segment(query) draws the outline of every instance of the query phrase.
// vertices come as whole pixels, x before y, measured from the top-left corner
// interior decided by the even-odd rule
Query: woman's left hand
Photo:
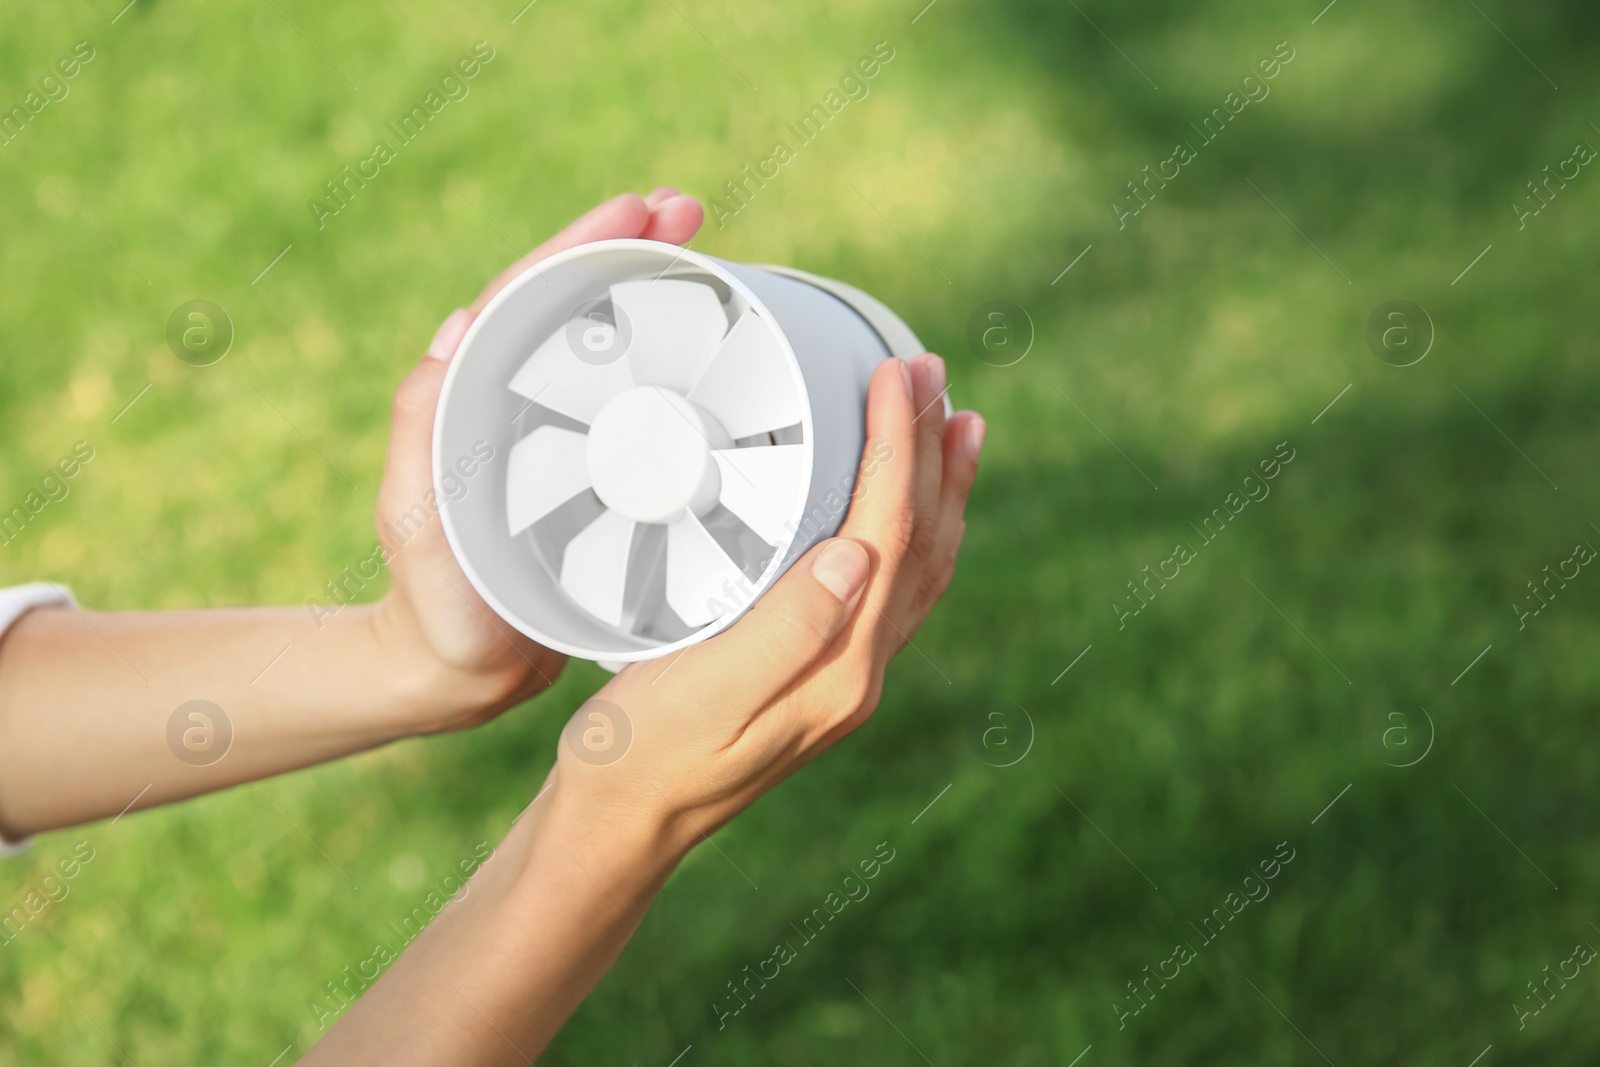
[[[378,497],[376,521],[380,541],[390,559],[391,588],[372,617],[381,645],[398,667],[427,691],[419,732],[458,729],[484,722],[548,687],[563,668],[565,657],[532,641],[498,617],[476,592],[455,560],[436,514],[431,454],[434,417],[448,366],[472,321],[494,295],[528,267],[565,249],[599,240],[640,237],[678,244],[693,238],[704,217],[698,201],[666,186],[644,198],[626,193],[591,210],[498,276],[468,309],[458,309],[444,321],[422,359],[399,385],[394,398],[388,459]]]

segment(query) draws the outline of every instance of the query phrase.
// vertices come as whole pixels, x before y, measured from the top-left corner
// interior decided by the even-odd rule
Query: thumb
[[[770,702],[826,655],[849,624],[872,571],[871,557],[861,544],[848,538],[834,538],[813,547],[760,599],[752,610],[725,632],[685,653],[682,665],[671,674],[674,684],[696,694],[696,701],[711,707],[724,698],[735,707],[758,708]]]

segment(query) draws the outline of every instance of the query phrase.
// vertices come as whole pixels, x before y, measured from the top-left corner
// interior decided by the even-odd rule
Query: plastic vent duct
[[[494,611],[531,638],[572,656],[615,663],[656,658],[708,637],[729,625],[810,546],[836,532],[844,518],[863,451],[866,386],[877,362],[922,351],[910,329],[879,302],[848,285],[782,268],[738,265],[658,242],[619,239],[576,247],[535,265],[499,292],[471,326],[447,375],[434,428],[434,480],[448,541],[468,578]],[[480,465],[468,481],[457,473],[467,456]]]

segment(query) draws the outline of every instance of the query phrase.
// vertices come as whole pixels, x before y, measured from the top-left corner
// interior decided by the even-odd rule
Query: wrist
[[[537,813],[535,833],[539,850],[567,855],[582,865],[588,873],[618,890],[655,893],[700,838],[674,809],[638,801],[633,782],[620,777],[609,789],[605,774],[566,773],[558,766],[529,815]]]
[[[378,602],[349,608],[351,628],[358,630],[372,665],[372,683],[391,709],[397,729],[401,734],[423,734],[463,728],[483,721],[502,706],[514,689],[516,680],[482,672],[468,671],[446,662],[434,652],[414,623],[414,615],[390,593]]]

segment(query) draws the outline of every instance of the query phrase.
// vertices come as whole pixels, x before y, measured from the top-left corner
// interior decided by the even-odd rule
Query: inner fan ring
[[[633,239],[598,242],[565,250],[528,269],[502,289],[473,321],[445,375],[434,431],[433,478],[444,533],[467,579],[489,608],[534,641],[573,656],[616,663],[659,658],[717,633],[744,612],[807,547],[836,530],[849,505],[866,441],[862,416],[868,380],[878,361],[900,353],[862,307],[877,307],[870,297],[784,270],[728,262],[675,246]],[[710,449],[721,486],[709,511],[686,506],[680,520],[644,523],[601,499],[589,471],[588,436],[611,398],[641,385],[658,385],[695,405],[725,430],[730,447]],[[577,338],[590,358],[581,360],[559,339],[575,309],[587,306]],[[667,582],[672,558],[687,581]]]
[[[736,609],[794,535],[792,517],[808,491],[809,452],[804,437],[805,397],[792,361],[772,323],[716,276],[689,270],[672,276],[609,278],[603,292],[585,291],[563,328],[548,333],[512,377],[508,388],[531,401],[530,431],[513,445],[506,473],[508,533],[527,542],[566,597],[592,619],[627,633],[657,638],[681,637]],[[609,358],[594,360],[591,333]]]

